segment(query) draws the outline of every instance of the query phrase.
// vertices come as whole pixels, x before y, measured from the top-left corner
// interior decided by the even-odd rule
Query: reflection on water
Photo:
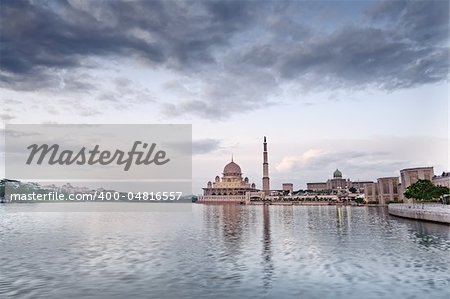
[[[265,290],[271,289],[272,284],[272,278],[274,271],[274,266],[272,260],[271,238],[270,231],[270,221],[269,206],[265,205],[263,208],[263,235],[262,242],[263,246],[262,255],[263,277],[263,285]]]
[[[0,298],[59,298],[63,297],[118,298],[130,297],[145,298],[248,298],[448,298],[450,238],[449,226],[390,217],[383,208],[321,206],[317,207],[285,206],[194,205],[190,213],[21,213],[18,205],[0,205],[0,225],[2,257],[0,261]]]

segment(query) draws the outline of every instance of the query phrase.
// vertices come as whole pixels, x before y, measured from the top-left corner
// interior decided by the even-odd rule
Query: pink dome
[[[239,165],[232,161],[233,162],[228,163],[224,168],[223,174],[226,175],[232,175],[241,174],[241,169]]]

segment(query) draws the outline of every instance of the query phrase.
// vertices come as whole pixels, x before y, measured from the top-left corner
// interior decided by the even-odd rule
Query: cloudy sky
[[[449,168],[449,1],[330,1],[326,2],[290,1],[94,1],[78,0],[56,1],[1,1],[0,13],[0,49],[1,127],[8,123],[189,123],[193,125],[193,185],[195,194],[209,180],[220,173],[232,154],[246,176],[261,186],[262,138],[267,135],[269,143],[269,157],[272,188],[278,188],[282,182],[293,182],[296,188],[304,188],[306,181],[325,181],[337,167],[352,180],[373,180],[381,176],[399,175],[400,168],[431,165],[437,174]]]

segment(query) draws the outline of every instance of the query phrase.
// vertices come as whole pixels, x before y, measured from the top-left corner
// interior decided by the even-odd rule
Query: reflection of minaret
[[[262,255],[263,273],[262,277],[263,281],[263,286],[267,289],[271,289],[272,285],[272,278],[274,271],[274,267],[272,259],[272,251],[270,223],[270,219],[269,206],[264,205],[263,210],[263,251]]]
[[[269,193],[270,188],[269,175],[268,162],[268,158],[267,145],[266,138],[264,135],[263,152],[263,176],[262,180],[263,190],[266,195],[270,194]]]

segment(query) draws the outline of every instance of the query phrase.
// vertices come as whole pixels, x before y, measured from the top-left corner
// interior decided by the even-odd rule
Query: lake
[[[134,298],[387,298],[449,298],[450,280],[450,226],[403,219],[389,216],[385,208],[365,207],[310,206],[254,206],[193,204],[190,212],[63,213],[23,212],[21,204],[0,204],[0,230],[2,255],[0,261],[0,298]]]

